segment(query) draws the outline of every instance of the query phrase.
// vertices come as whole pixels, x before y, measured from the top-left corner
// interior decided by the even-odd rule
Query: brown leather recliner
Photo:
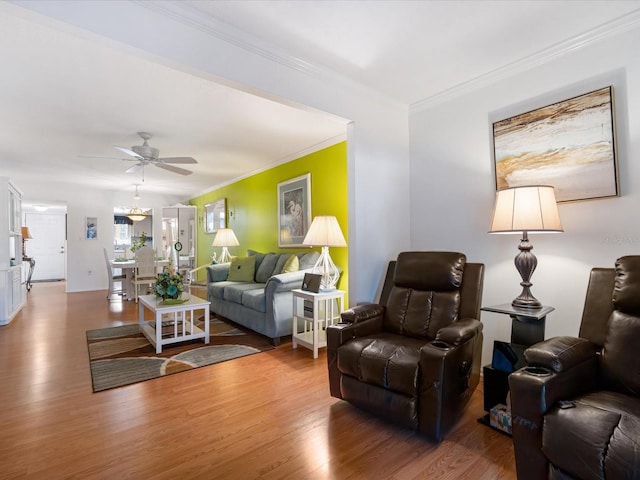
[[[327,328],[328,365],[331,395],[402,426],[420,431],[438,443],[457,421],[479,382],[482,344],[482,325],[479,319],[485,265],[467,262],[464,254],[451,252],[403,252],[390,264],[379,304],[363,304],[342,313],[342,323]]]
[[[522,480],[535,479],[640,479],[640,256],[626,256],[617,260],[615,269],[594,268],[590,274],[579,337],[555,337],[534,345],[524,352],[529,366],[509,375],[512,415],[512,428],[518,478]]]

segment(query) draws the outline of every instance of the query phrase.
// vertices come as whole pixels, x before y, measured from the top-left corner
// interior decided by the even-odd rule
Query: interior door
[[[25,242],[26,255],[33,258],[36,263],[33,274],[32,280],[60,280],[66,278],[66,214],[62,213],[49,214],[45,213],[25,213],[25,222],[33,238]]]

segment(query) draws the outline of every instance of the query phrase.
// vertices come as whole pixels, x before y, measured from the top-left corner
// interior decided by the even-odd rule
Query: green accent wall
[[[332,215],[336,217],[348,244],[347,173],[347,156],[346,141],[294,160],[191,199],[189,204],[197,206],[198,229],[197,238],[198,266],[210,263],[214,250],[219,254],[219,249],[211,246],[215,234],[205,234],[203,225],[204,205],[226,197],[227,205],[227,226],[232,228],[241,246],[229,248],[230,254],[243,257],[248,249],[264,252],[295,252],[309,250],[304,248],[278,248],[278,198],[277,187],[278,183],[309,173],[311,174],[311,208],[312,218],[318,215]],[[341,248],[333,247],[330,251],[331,256],[337,266],[344,270],[338,284],[338,288],[346,291],[348,283],[348,247]],[[344,305],[349,305],[346,297]]]

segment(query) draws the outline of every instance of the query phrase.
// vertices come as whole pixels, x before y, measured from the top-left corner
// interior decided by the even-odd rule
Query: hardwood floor
[[[136,322],[137,311],[135,302],[106,301],[104,292],[64,294],[65,283],[34,283],[26,306],[10,325],[0,328],[0,479],[430,479],[516,479],[511,439],[475,422],[482,413],[481,388],[476,391],[464,418],[440,445],[432,444],[419,435],[383,422],[329,396],[325,350],[315,362],[309,349],[293,350],[287,341],[272,351],[120,388],[92,394],[85,330]]]

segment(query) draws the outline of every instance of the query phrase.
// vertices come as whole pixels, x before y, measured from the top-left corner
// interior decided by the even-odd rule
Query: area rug
[[[162,353],[156,354],[155,349],[140,331],[138,324],[133,324],[94,330],[90,330],[86,332],[93,389],[96,392],[144,381],[270,350],[274,348],[265,337],[229,324],[218,318],[211,318],[210,323],[210,344],[206,344],[200,339],[164,346]],[[199,319],[200,327],[203,320]]]

